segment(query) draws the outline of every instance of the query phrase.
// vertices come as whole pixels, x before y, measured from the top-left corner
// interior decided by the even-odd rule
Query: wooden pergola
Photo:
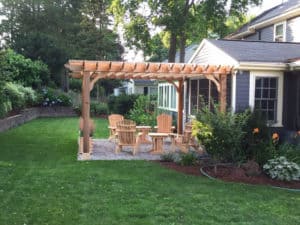
[[[184,81],[189,78],[204,76],[215,84],[219,93],[220,110],[225,111],[226,109],[226,75],[231,74],[232,67],[224,65],[220,66],[214,65],[205,65],[207,66],[193,64],[173,63],[160,63],[130,62],[98,61],[74,60],[70,60],[65,66],[70,72],[70,76],[74,78],[82,79],[82,106],[83,128],[83,152],[88,154],[90,153],[89,136],[90,104],[90,93],[93,88],[95,83],[100,79],[152,79],[166,81],[174,85],[178,95],[178,101],[177,132],[182,134],[183,110],[183,89]]]

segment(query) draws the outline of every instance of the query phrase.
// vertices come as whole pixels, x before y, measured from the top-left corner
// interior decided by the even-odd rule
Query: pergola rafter
[[[95,83],[100,79],[146,79],[167,81],[175,86],[178,96],[178,112],[177,127],[178,133],[182,133],[183,107],[183,91],[184,81],[189,78],[201,77],[202,76],[212,81],[216,86],[219,93],[220,109],[224,111],[226,110],[226,75],[231,74],[232,67],[227,65],[204,65],[177,63],[162,63],[132,62],[97,61],[75,60],[70,60],[65,66],[70,72],[71,77],[83,80],[82,85],[82,114],[84,126],[83,127],[83,153],[90,153],[89,144],[89,129],[90,109],[90,92],[93,88]]]

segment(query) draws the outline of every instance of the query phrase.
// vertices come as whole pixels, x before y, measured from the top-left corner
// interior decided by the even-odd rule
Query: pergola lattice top
[[[98,75],[102,75],[101,78],[118,79],[146,79],[169,80],[186,80],[184,79],[202,75],[215,75],[230,74],[232,69],[230,66],[226,66],[206,65],[207,66],[193,64],[173,63],[156,63],[134,62],[126,62],[104,61],[71,60],[69,62],[66,66],[72,73],[72,77],[77,78],[82,78],[83,74],[82,72],[93,72],[92,78]]]

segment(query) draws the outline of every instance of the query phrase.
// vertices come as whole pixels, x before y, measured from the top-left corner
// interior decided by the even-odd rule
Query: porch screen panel
[[[191,96],[190,105],[190,112],[193,113],[196,111],[197,111],[198,106],[197,102],[198,98],[198,80],[191,80],[191,86],[190,84],[191,89],[190,91],[191,95],[189,96]]]

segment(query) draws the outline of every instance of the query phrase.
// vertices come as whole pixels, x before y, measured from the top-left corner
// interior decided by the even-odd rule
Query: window
[[[159,85],[158,92],[159,90],[158,97],[158,104],[159,108],[168,110],[172,111],[176,111],[177,109],[177,94],[176,89],[174,86],[174,85],[167,83],[159,83],[158,87]]]
[[[286,41],[285,35],[286,27],[286,22],[282,22],[284,23],[279,23],[274,25],[274,41],[277,42],[282,42]]]
[[[278,92],[277,94],[278,86],[278,78],[274,77],[256,77],[255,84],[255,103],[254,107],[259,110],[262,114],[262,115],[268,122],[272,123],[276,123],[277,121],[277,112]]]
[[[276,127],[281,127],[282,125],[283,98],[283,72],[275,71],[250,71],[249,103],[250,109],[256,109],[260,110],[265,118],[271,126]]]

